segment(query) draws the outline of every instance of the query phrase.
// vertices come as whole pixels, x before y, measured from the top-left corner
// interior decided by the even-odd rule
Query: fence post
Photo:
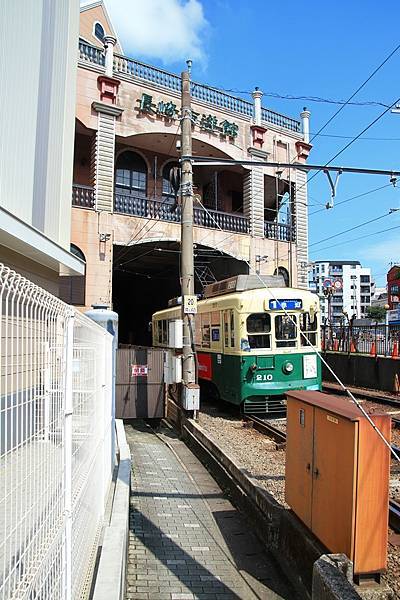
[[[65,400],[64,407],[64,513],[65,519],[64,542],[64,600],[72,600],[72,454],[73,450],[72,445],[72,426],[73,404],[73,348],[74,316],[72,312],[66,314],[66,319],[64,345],[65,358],[64,389],[64,396]]]

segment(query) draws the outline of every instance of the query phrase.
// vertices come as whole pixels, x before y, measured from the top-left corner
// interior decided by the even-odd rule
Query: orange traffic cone
[[[321,341],[321,350],[324,351],[325,349],[325,341],[323,338]]]
[[[398,341],[395,341],[393,346],[392,355],[391,353],[391,358],[399,358],[399,352]]]
[[[356,350],[353,340],[351,340],[350,347],[350,353],[355,353],[356,351]]]
[[[370,353],[370,355],[376,357],[377,353],[376,350],[376,346],[375,342],[372,342]]]
[[[334,351],[336,351],[337,353],[339,346],[339,342],[336,338],[334,341],[333,347]]]

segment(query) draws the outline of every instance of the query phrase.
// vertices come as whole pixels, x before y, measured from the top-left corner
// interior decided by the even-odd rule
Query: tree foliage
[[[384,321],[386,316],[386,311],[384,307],[378,306],[372,306],[368,307],[367,312],[368,317],[377,321]]]

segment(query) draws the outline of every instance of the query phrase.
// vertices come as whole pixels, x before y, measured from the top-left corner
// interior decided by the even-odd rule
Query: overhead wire
[[[328,249],[346,244],[362,239],[390,231],[395,230],[400,228],[400,225],[379,231],[369,233],[349,240],[345,240],[336,244],[331,245],[327,247],[320,249],[315,249],[319,252],[321,252]]]
[[[300,334],[305,342],[305,345],[310,347],[317,355],[325,366],[333,376],[343,390],[355,404],[360,411],[366,418],[375,431],[396,459],[400,462],[400,456],[397,449],[393,448],[380,430],[375,424],[370,416],[361,404],[347,387],[343,384],[341,380],[319,351],[309,339],[304,332],[299,329]],[[265,283],[261,276],[256,271],[255,274],[271,297],[277,302],[279,302],[277,297]],[[291,314],[290,315],[286,309],[282,307],[282,310],[297,330],[297,323]],[[207,209],[203,205],[203,208],[214,221],[218,229],[223,230],[221,228]],[[253,270],[248,260],[244,260],[248,267],[250,272]]]
[[[393,187],[394,186],[390,183],[379,187],[362,193],[340,201],[336,202],[335,203],[335,207],[370,194],[384,189],[389,187]],[[314,212],[309,213],[309,216],[319,213],[326,210],[326,208],[325,207],[318,210],[312,211]]]
[[[372,219],[368,220],[350,228],[336,233],[330,236],[316,242],[309,244],[309,247],[311,247],[329,240],[335,238],[344,234],[362,227],[369,224],[377,221],[393,214],[395,214],[391,212],[388,212],[384,214]]]

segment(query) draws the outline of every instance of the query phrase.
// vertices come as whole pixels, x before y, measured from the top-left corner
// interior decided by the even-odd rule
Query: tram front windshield
[[[275,318],[275,327],[276,347],[295,347],[297,344],[297,317],[294,315],[276,315]]]

